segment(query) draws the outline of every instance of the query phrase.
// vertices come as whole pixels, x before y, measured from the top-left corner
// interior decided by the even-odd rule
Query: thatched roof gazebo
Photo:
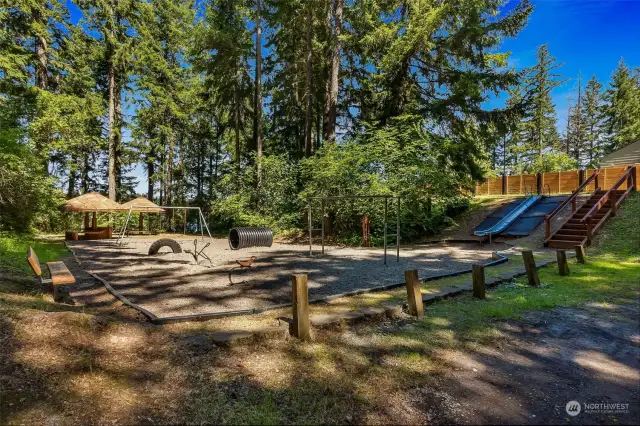
[[[120,204],[96,192],[89,192],[69,200],[60,208],[66,212],[72,212],[85,213],[84,222],[85,236],[88,236],[87,239],[108,238],[111,234],[110,226],[104,229],[98,229],[97,224],[97,213],[112,212],[120,212],[124,211]],[[93,213],[92,223],[89,227],[89,213]],[[105,231],[100,233],[97,231]]]
[[[90,192],[68,200],[61,209],[67,212],[82,212],[86,213],[93,212],[114,212],[123,211],[122,205],[96,192]]]
[[[146,198],[146,197],[140,196],[136,198],[125,203],[121,205],[122,209],[127,211],[131,209],[132,212],[147,213],[166,213],[166,210],[163,209],[156,204]]]
[[[143,231],[143,213],[152,214],[163,214],[167,212],[156,204],[146,198],[142,196],[140,196],[121,205],[124,210],[139,213],[138,220],[139,220],[138,227],[138,231],[141,232]],[[148,226],[151,227],[150,221]],[[151,232],[151,228],[149,228],[149,232]]]

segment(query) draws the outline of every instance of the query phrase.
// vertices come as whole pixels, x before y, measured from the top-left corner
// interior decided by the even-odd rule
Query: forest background
[[[74,224],[58,208],[65,199],[94,190],[120,202],[132,199],[144,184],[145,196],[163,206],[201,206],[212,228],[224,231],[233,226],[270,226],[280,233],[296,233],[305,228],[308,196],[395,193],[402,195],[402,238],[411,239],[435,233],[468,207],[474,184],[492,175],[597,167],[601,156],[640,139],[640,68],[618,59],[607,82],[593,76],[563,75],[563,66],[543,43],[537,48],[535,64],[521,68],[504,45],[522,34],[535,10],[529,1],[475,0],[209,0],[205,1],[137,0],[0,0],[0,230],[21,232],[65,230]],[[334,202],[328,209],[333,231],[347,239],[359,233],[361,215],[372,217],[374,238],[381,235],[382,205],[373,201]],[[559,123],[553,92],[558,87],[571,87],[564,123]],[[165,225],[172,229],[180,219],[169,213]]]

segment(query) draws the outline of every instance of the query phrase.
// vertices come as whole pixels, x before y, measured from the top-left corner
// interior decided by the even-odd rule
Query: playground
[[[399,262],[391,255],[385,267],[383,250],[377,249],[331,247],[321,256],[319,247],[314,246],[314,255],[309,256],[309,246],[274,243],[271,247],[255,247],[239,250],[231,250],[226,239],[197,239],[199,248],[211,242],[204,252],[210,261],[200,255],[197,265],[191,253],[174,253],[165,247],[156,255],[148,255],[149,247],[158,237],[127,238],[121,246],[115,240],[89,241],[68,241],[68,245],[86,270],[105,280],[114,290],[132,302],[160,317],[191,316],[205,314],[229,314],[240,311],[245,313],[291,304],[291,274],[307,274],[309,278],[309,298],[311,302],[341,295],[363,292],[403,283],[405,270],[416,269],[421,279],[469,271],[473,263],[486,263],[492,261],[492,251],[510,249],[506,244],[457,243],[402,246]],[[184,250],[194,250],[194,239],[182,236],[176,240]],[[250,267],[241,267],[236,261],[246,261],[253,256],[257,257]]]

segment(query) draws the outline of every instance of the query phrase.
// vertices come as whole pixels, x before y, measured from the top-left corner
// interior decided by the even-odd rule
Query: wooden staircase
[[[591,196],[578,210],[574,212],[570,218],[545,242],[546,247],[572,249],[577,245],[589,245],[587,224],[582,220],[587,213],[598,203],[607,192],[603,190],[597,190]],[[611,212],[612,199],[608,199],[600,208],[593,217],[592,221],[592,225],[599,228],[604,221],[608,218]],[[622,196],[625,190],[616,190],[617,195]]]
[[[590,245],[594,236],[608,218],[616,215],[617,210],[626,197],[636,188],[635,173],[635,167],[631,166],[627,171],[609,190],[602,190],[598,184],[598,177],[599,171],[595,170],[591,177],[586,181],[562,204],[553,212],[545,218],[546,224],[546,239],[544,245],[552,248],[571,249],[578,245]],[[550,232],[550,221],[568,202],[572,202],[572,214],[552,236]],[[582,206],[578,210],[576,206],[576,199],[578,195],[593,179],[596,189]],[[618,189],[626,182],[627,189]]]

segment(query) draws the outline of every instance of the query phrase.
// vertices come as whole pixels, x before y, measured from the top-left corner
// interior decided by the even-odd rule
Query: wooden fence
[[[513,195],[529,193],[560,194],[566,194],[570,193],[579,187],[581,183],[593,173],[593,169],[577,170],[508,176],[489,179],[481,185],[476,185],[476,195]],[[599,182],[601,189],[609,190],[630,166],[626,165],[600,169]],[[636,182],[640,182],[640,162],[636,168]],[[591,183],[585,190],[589,192],[595,191],[595,183]],[[627,189],[625,182],[619,189]]]

